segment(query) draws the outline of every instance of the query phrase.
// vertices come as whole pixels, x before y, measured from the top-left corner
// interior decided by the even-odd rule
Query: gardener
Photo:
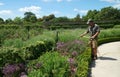
[[[92,54],[91,55],[92,59],[96,60],[97,58],[97,42],[98,36],[100,32],[100,29],[98,25],[94,23],[95,22],[91,19],[90,18],[87,22],[87,23],[89,26],[87,30],[87,31],[80,35],[82,37],[88,33],[90,33],[90,43]]]

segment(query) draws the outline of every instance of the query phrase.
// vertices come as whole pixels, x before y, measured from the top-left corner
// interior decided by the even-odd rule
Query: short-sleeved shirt
[[[100,29],[98,25],[96,24],[93,26],[89,26],[87,30],[87,33],[90,33],[90,36],[94,36],[92,35],[96,34],[96,32],[100,32]],[[98,36],[96,36],[95,38],[96,40]]]

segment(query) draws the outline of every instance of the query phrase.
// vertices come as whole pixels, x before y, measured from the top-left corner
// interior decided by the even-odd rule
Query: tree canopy
[[[73,22],[71,21],[76,22],[86,21],[90,18],[94,19],[92,20],[100,21],[104,21],[108,20],[106,21],[113,20],[120,20],[120,9],[119,9],[109,6],[110,7],[105,7],[100,10],[89,10],[86,15],[81,18],[80,17],[80,16],[79,12],[74,18],[69,18],[65,16],[61,17],[55,17],[55,15],[53,14],[47,15],[49,16],[44,16],[40,18],[37,18],[35,14],[31,12],[26,12],[25,11],[24,16],[23,18],[19,17],[15,17],[13,20],[10,18],[9,18],[5,20],[4,21],[1,17],[0,20],[0,24],[13,24],[11,23],[16,24],[17,24],[21,25],[19,24],[30,23],[35,23],[50,22],[55,22],[53,23],[60,22]]]

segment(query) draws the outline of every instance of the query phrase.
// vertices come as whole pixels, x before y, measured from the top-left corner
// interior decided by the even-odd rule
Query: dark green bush
[[[42,41],[37,41],[37,43],[35,44],[30,44],[27,46],[23,48],[23,50],[25,54],[25,58],[31,60],[31,59],[35,59],[39,57],[42,53],[47,51],[47,48],[44,42]]]
[[[51,51],[53,48],[55,44],[55,40],[49,37],[45,36],[39,36],[35,37],[31,39],[26,41],[24,44],[23,52],[27,55],[25,55],[26,57],[26,59],[34,59],[38,58],[41,54],[47,51]]]

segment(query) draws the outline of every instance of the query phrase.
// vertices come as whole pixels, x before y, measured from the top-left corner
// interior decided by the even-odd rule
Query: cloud
[[[44,2],[50,2],[54,0],[52,0],[41,0]]]
[[[114,3],[113,7],[116,8],[120,9],[120,0],[101,0],[99,1],[103,1],[111,3]]]
[[[4,5],[4,3],[0,3],[0,7],[2,5]]]
[[[73,0],[41,0],[44,2],[53,2],[54,1],[59,2],[68,1],[66,2],[71,2]]]
[[[99,1],[103,1],[111,3],[120,3],[120,0],[101,0]]]
[[[120,4],[117,4],[112,6],[115,8],[116,8],[120,9]]]
[[[28,12],[39,13],[41,9],[41,7],[37,6],[31,6],[29,7],[20,8],[19,11],[21,12]]]
[[[67,1],[67,2],[71,2],[73,0],[55,0],[58,2]]]
[[[67,0],[67,2],[71,2],[73,0]]]
[[[74,11],[82,14],[85,14],[89,11],[87,10],[80,10],[75,8]]]
[[[57,0],[57,2],[62,2],[64,0]]]
[[[7,15],[5,14],[9,15],[7,14],[12,14],[12,11],[10,10],[1,10],[0,13],[2,15]]]
[[[60,12],[58,11],[54,11],[50,13],[54,14],[60,14]]]

